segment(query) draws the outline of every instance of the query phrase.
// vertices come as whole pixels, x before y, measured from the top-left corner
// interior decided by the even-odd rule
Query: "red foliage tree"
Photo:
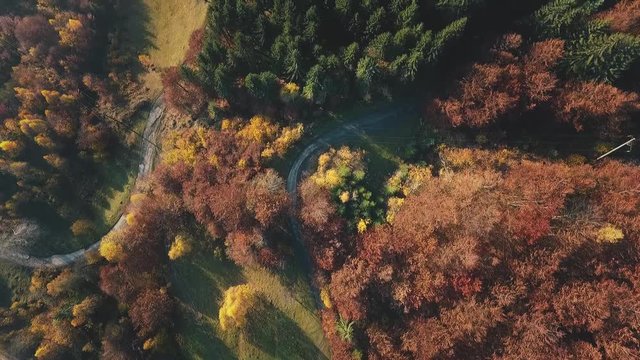
[[[347,342],[346,342],[339,337],[336,331],[336,318],[334,313],[324,309],[320,314],[324,332],[331,346],[332,352],[332,358],[336,360],[349,360],[353,359],[351,345]]]
[[[136,330],[141,338],[147,338],[156,333],[159,329],[168,325],[171,321],[171,316],[173,307],[172,300],[165,289],[147,289],[141,293],[133,303],[129,311],[131,319]]]
[[[330,291],[334,307],[343,318],[357,321],[371,359],[489,358],[512,359],[633,357],[637,355],[639,317],[633,313],[640,305],[637,251],[640,243],[640,194],[633,182],[640,174],[640,168],[612,161],[595,167],[587,165],[575,166],[516,158],[498,161],[503,155],[486,151],[469,151],[467,166],[457,172],[445,169],[440,176],[424,184],[417,193],[408,197],[391,225],[374,228],[357,240],[356,251],[341,268],[331,274]]]
[[[450,98],[443,100],[437,99],[432,103],[433,110],[454,126],[466,125],[472,127],[483,127],[507,116],[516,114],[535,107],[540,103],[549,100],[552,92],[556,88],[557,79],[552,70],[563,55],[564,41],[554,39],[534,44],[526,55],[520,56],[522,40],[520,35],[511,34],[504,37],[492,52],[492,62],[483,64],[474,64],[470,73],[460,83],[459,87]]]
[[[15,29],[15,36],[19,44],[23,51],[27,51],[32,48],[50,45],[55,41],[57,36],[55,31],[46,18],[41,15],[36,15],[32,16],[28,16],[20,19],[17,23]]]
[[[190,81],[185,80],[181,73],[179,68],[174,66],[167,69],[162,75],[162,81],[164,92],[164,99],[169,107],[179,112],[188,114],[194,116],[200,115],[206,107],[207,103],[207,96],[204,90],[196,84]]]
[[[567,84],[554,100],[553,105],[557,117],[562,121],[572,124],[578,132],[587,129],[597,129],[615,133],[619,131],[624,122],[629,119],[632,114],[640,111],[640,97],[635,93],[623,91],[608,84],[587,82],[588,83]]]
[[[338,268],[344,261],[349,250],[353,245],[347,234],[345,221],[337,215],[335,205],[328,190],[317,186],[312,180],[308,179],[301,185],[300,190],[302,205],[300,209],[300,217],[302,220],[305,239],[312,255],[312,258],[317,268],[328,271],[332,271]]]
[[[616,32],[623,32],[635,34],[640,34],[640,2],[636,0],[622,0],[610,9],[599,14],[598,15],[599,18],[608,22],[611,29]]]
[[[196,30],[191,34],[187,51],[186,56],[185,54],[184,64],[189,65],[195,65],[198,56],[202,50],[203,45],[205,36],[205,29],[201,28]]]

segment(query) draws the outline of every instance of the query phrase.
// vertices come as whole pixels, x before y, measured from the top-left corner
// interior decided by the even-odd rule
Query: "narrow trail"
[[[153,168],[158,150],[155,144],[157,140],[163,117],[165,108],[162,98],[158,98],[153,105],[152,109],[149,114],[143,135],[141,155],[141,159],[137,176],[135,181],[134,188],[140,183],[140,180],[150,173]],[[32,257],[23,253],[13,252],[0,252],[0,259],[16,265],[32,268],[57,268],[70,265],[83,258],[87,252],[93,251],[99,248],[101,240],[86,248],[67,254],[58,254],[43,258]],[[125,214],[123,213],[116,223],[106,235],[123,227],[126,223]]]
[[[298,187],[302,177],[303,170],[308,166],[310,161],[331,147],[340,145],[341,140],[355,135],[360,136],[366,134],[366,128],[371,125],[398,126],[398,115],[413,111],[414,106],[402,104],[372,113],[361,115],[345,121],[345,124],[317,138],[303,150],[294,162],[288,174],[287,181],[287,190],[291,197],[294,211],[289,220],[295,242],[296,255],[301,262],[314,296],[317,309],[322,307],[318,289],[315,288],[313,280],[313,267],[311,259],[302,235],[301,226],[295,213],[298,209]]]

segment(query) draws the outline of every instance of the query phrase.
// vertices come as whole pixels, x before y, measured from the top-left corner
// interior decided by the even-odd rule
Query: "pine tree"
[[[436,0],[436,9],[443,11],[454,16],[458,16],[462,14],[466,14],[475,7],[479,6],[485,2],[485,0]]]
[[[571,43],[567,52],[565,62],[566,69],[569,74],[583,80],[593,80],[611,83],[620,77],[640,56],[640,38],[632,35],[620,33],[609,35],[595,35],[580,39]]]
[[[531,18],[531,22],[537,34],[540,38],[547,38],[554,37],[569,38],[572,34],[581,29],[587,24],[589,17],[597,11],[603,4],[605,0],[555,0],[536,11]]]

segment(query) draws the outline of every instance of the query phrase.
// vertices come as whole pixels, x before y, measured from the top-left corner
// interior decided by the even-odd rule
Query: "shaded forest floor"
[[[56,211],[45,206],[34,206],[32,210],[33,215],[44,228],[45,232],[40,240],[29,246],[28,252],[31,256],[44,257],[54,254],[69,253],[85,247],[94,243],[115,225],[127,204],[133,186],[135,182],[138,169],[141,141],[139,137],[131,148],[120,145],[110,157],[97,165],[92,169],[87,169],[87,187],[96,190],[87,196],[86,202],[92,206],[81,211],[93,225],[89,233],[82,235],[74,235],[71,230],[72,223],[61,218]],[[138,133],[142,133],[149,113],[148,107],[144,107],[135,113],[131,121],[134,128]],[[69,196],[76,196],[74,189],[70,189]]]

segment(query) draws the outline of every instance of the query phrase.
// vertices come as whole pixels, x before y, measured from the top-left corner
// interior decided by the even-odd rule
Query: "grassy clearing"
[[[13,301],[15,301],[27,294],[30,283],[30,272],[25,269],[0,260],[0,307],[9,307]]]
[[[159,71],[165,68],[181,63],[185,55],[188,45],[188,41],[193,31],[203,26],[207,11],[207,3],[203,0],[131,0],[123,16],[124,31],[129,35],[127,39],[130,43],[127,47],[138,50],[139,54],[148,54],[151,61],[158,71],[152,71],[145,73],[142,77],[145,84],[155,95],[162,89]]]
[[[203,0],[143,0],[147,8],[149,19],[149,30],[154,36],[152,49],[150,49],[149,54],[153,63],[162,68],[176,65],[182,61],[186,52],[189,38],[192,32],[202,26],[206,17],[207,7],[207,3]]]
[[[228,261],[221,260],[212,255],[201,252],[193,257],[175,262],[172,267],[173,290],[180,303],[180,314],[177,326],[178,341],[185,359],[329,359],[329,352],[314,306],[306,280],[294,266],[288,268],[279,275],[264,269],[243,269]],[[262,299],[261,304],[253,313],[245,331],[222,331],[219,325],[218,312],[224,291],[229,287],[247,283],[256,289]]]
[[[359,148],[366,151],[368,167],[367,181],[371,186],[372,189],[382,189],[385,182],[400,165],[405,162],[408,156],[407,151],[411,144],[416,138],[420,125],[418,116],[410,114],[390,119],[374,125],[363,127],[365,133],[351,136],[344,139],[342,144],[347,145],[353,148]]]
[[[358,102],[332,112],[324,113],[321,117],[314,119],[311,124],[305,124],[305,134],[302,140],[295,144],[287,153],[283,158],[273,158],[267,165],[273,168],[286,178],[288,170],[301,152],[317,138],[322,136],[347,124],[354,119],[382,108],[388,105],[384,103],[368,104]]]
[[[133,149],[122,148],[108,161],[104,165],[100,170],[99,178],[102,183],[100,189],[94,201],[96,217],[95,221],[99,226],[98,233],[102,234],[107,232],[119,219],[129,199],[137,178],[138,166],[140,159],[140,149],[142,145],[142,139],[136,137],[136,143]],[[140,134],[144,133],[144,129],[149,115],[149,110],[145,109],[137,112],[132,120],[134,130]]]

